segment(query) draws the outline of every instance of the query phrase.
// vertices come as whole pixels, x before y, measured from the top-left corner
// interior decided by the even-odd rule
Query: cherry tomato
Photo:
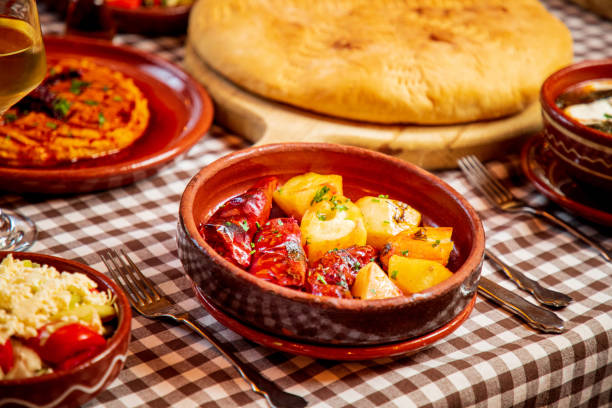
[[[292,218],[279,218],[268,220],[254,238],[252,261],[249,272],[262,279],[284,286],[296,288],[301,288],[305,283],[307,268],[306,256],[301,245],[301,234],[298,222]]]
[[[352,298],[350,290],[361,267],[375,259],[377,255],[376,249],[368,245],[364,246],[353,246],[345,249],[333,250],[327,253],[309,270],[307,280],[306,288],[308,292],[318,295],[324,295],[342,298]]]
[[[106,343],[106,339],[102,336],[88,327],[79,323],[71,323],[60,327],[49,335],[46,326],[39,330],[39,334],[37,338],[31,338],[27,340],[27,344],[34,349],[45,362],[53,364],[61,364],[66,360],[78,354],[91,349],[101,349],[105,347]]]
[[[14,364],[14,359],[13,348],[10,339],[7,339],[4,344],[0,344],[0,368],[5,375],[13,368]]]
[[[200,226],[199,232],[206,240],[219,254],[235,264],[245,268],[249,267],[252,248],[251,247],[252,239],[258,228],[268,219],[272,205],[272,194],[278,182],[275,177],[268,177],[261,180],[243,194],[233,197],[222,205],[205,224]]]

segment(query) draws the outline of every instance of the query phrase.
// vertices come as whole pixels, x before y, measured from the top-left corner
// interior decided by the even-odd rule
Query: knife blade
[[[563,320],[558,317],[555,313],[549,310],[533,304],[519,296],[488,279],[481,276],[478,291],[482,295],[524,320],[527,324],[537,330],[548,333],[562,333],[565,329]]]

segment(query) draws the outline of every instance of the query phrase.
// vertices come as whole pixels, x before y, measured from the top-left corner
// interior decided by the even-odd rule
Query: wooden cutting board
[[[364,147],[398,157],[427,169],[455,168],[458,157],[473,153],[484,160],[503,156],[517,148],[526,138],[541,129],[540,105],[536,102],[517,115],[497,120],[448,126],[379,125],[338,119],[302,110],[255,95],[235,85],[213,70],[187,44],[184,64],[187,70],[206,87],[215,103],[215,120],[224,127],[258,144],[285,142],[329,142]]]

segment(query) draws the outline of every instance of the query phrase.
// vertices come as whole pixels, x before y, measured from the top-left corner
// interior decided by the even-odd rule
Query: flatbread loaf
[[[519,112],[537,99],[541,83],[551,72],[572,62],[572,40],[567,28],[545,10],[537,0],[316,0],[199,0],[192,9],[189,26],[189,44],[207,64],[233,82],[257,94],[307,110],[347,119],[380,123],[451,124],[498,118]]]

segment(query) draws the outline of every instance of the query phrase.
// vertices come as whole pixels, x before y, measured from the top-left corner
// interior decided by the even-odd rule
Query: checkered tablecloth
[[[437,173],[466,197],[481,214],[487,235],[487,245],[504,259],[552,288],[570,294],[576,301],[557,313],[566,321],[567,331],[557,336],[538,333],[498,307],[479,297],[470,318],[456,331],[432,347],[413,356],[351,363],[318,360],[263,348],[230,331],[210,317],[196,300],[177,256],[175,236],[179,201],[187,182],[201,168],[229,152],[248,146],[247,142],[215,126],[183,159],[163,168],[156,176],[125,187],[96,193],[61,197],[21,196],[8,193],[0,193],[0,206],[16,209],[33,219],[40,229],[39,239],[31,250],[80,261],[102,271],[106,271],[96,252],[106,248],[125,247],[146,275],[203,324],[211,328],[220,341],[233,344],[243,360],[288,391],[305,397],[311,407],[446,407],[475,406],[484,407],[537,406],[584,407],[612,406],[612,265],[566,233],[529,216],[505,214],[491,208],[457,170]],[[118,378],[86,407],[266,407],[264,399],[250,390],[231,365],[204,340],[185,328],[136,316],[132,320],[132,339],[126,364]],[[576,60],[603,58],[612,54],[612,23],[563,0],[545,0],[545,5],[569,26],[574,36]],[[136,35],[117,35],[115,42],[151,52],[178,63],[183,59],[183,38],[147,38]],[[516,154],[488,165],[521,197],[534,204],[545,204],[544,198],[520,175]],[[573,217],[556,208],[564,219],[608,248],[612,248],[612,231]],[[535,302],[530,296],[517,290],[498,270],[485,263],[482,274]],[[64,27],[56,15],[42,11],[41,20],[45,33],[61,33]]]

